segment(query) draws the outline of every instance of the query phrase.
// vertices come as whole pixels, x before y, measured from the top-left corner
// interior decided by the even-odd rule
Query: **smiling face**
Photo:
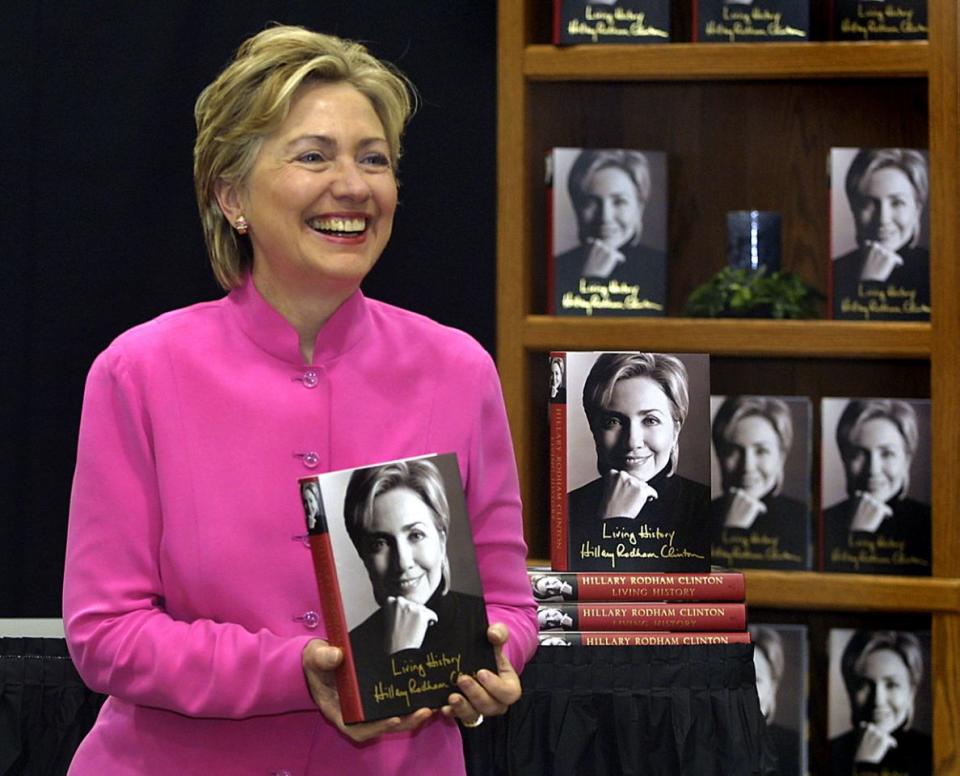
[[[314,520],[320,511],[318,494],[315,492],[314,488],[309,485],[304,485],[301,489],[302,500],[305,513],[310,520]]]
[[[640,202],[635,184],[626,172],[616,167],[604,167],[594,173],[585,181],[583,196],[578,208],[578,217],[581,240],[593,239],[602,241],[615,249],[633,241],[641,234],[644,205]]]
[[[770,421],[759,415],[749,415],[737,422],[727,433],[724,447],[719,456],[725,486],[742,488],[754,498],[762,498],[775,489],[782,479],[784,462],[779,436]]]
[[[647,482],[668,464],[679,430],[672,417],[669,399],[656,381],[643,375],[619,380],[614,386],[609,402],[600,409],[593,432],[597,450],[599,472],[604,476],[611,470],[623,471]]]
[[[293,99],[288,116],[274,132],[264,138],[248,178],[241,186],[221,185],[217,192],[221,207],[232,223],[242,213],[249,224],[249,235],[253,248],[253,278],[261,290],[268,288],[289,298],[318,291],[343,298],[352,293],[377,261],[390,237],[397,200],[397,188],[384,129],[370,101],[348,83],[307,83]]]
[[[850,435],[851,450],[845,463],[849,492],[866,491],[882,502],[886,502],[902,490],[908,474],[911,461],[906,449],[904,439],[896,425],[886,418],[873,418],[865,422]]]
[[[867,178],[861,192],[862,199],[854,205],[854,216],[857,228],[858,241],[862,244],[868,240],[880,243],[883,247],[896,251],[910,243],[918,231],[921,211],[914,188],[906,174],[896,167],[882,167]]]
[[[415,492],[405,487],[397,487],[379,495],[374,501],[372,516],[362,541],[362,556],[378,603],[384,605],[388,596],[403,597],[418,604],[425,604],[440,585],[446,551],[446,536],[438,530],[433,512]]]
[[[890,733],[900,728],[910,720],[912,714],[916,689],[912,684],[907,666],[897,653],[889,649],[877,649],[865,658],[853,689],[853,699],[857,720],[871,722],[877,725],[883,732]]]

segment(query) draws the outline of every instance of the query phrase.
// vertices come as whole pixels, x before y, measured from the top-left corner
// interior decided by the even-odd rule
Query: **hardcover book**
[[[554,0],[553,33],[553,42],[558,45],[593,44],[632,44],[665,43],[670,42],[671,32],[670,0],[594,0],[587,2],[583,0]]]
[[[423,707],[444,706],[459,674],[475,674],[481,667],[496,671],[493,652],[486,635],[488,621],[456,455],[452,452],[303,477],[299,482],[328,640],[343,651],[343,661],[335,674],[344,721],[351,723],[406,714]]]
[[[822,399],[821,550],[821,568],[825,571],[924,576],[931,575],[930,401],[921,399],[862,398],[829,398]]]
[[[811,406],[808,398],[746,395],[728,396],[711,396],[712,431],[711,514],[711,554],[714,565],[736,568],[810,569],[810,516]]]
[[[667,160],[665,152],[624,149],[555,148],[546,156],[546,180],[548,192],[548,297],[550,314],[578,316],[663,316],[666,310],[667,264]]]
[[[932,726],[930,679],[930,631],[830,629],[827,648],[829,659],[828,700],[828,731],[831,772],[835,776],[889,774],[900,776],[927,776],[934,773],[931,732]]]
[[[539,605],[537,614],[540,631],[736,631],[746,629],[746,605],[742,603],[726,603],[722,602],[638,603],[619,602],[615,603],[552,603]]]
[[[709,357],[701,354],[667,354],[643,352],[555,352],[550,355],[550,473],[551,567],[557,571],[648,572],[710,572],[709,519]]]
[[[692,0],[694,17],[694,41],[701,42],[734,43],[765,42],[792,42],[808,40],[810,32],[810,0]]]
[[[538,634],[540,646],[561,646],[603,647],[610,646],[628,647],[649,646],[689,646],[735,644],[751,644],[751,636],[745,631],[690,632],[608,631],[578,632],[542,632]]]
[[[776,754],[777,766],[776,773],[782,776],[805,776],[807,772],[807,703],[809,668],[808,645],[808,628],[803,625],[764,624],[748,626],[748,630],[754,645],[754,660],[761,711],[766,722],[768,737]]]
[[[832,148],[829,156],[831,269],[830,276],[829,307],[835,319],[913,321],[930,319],[929,183],[928,152],[924,149],[894,148]]]
[[[702,574],[615,574],[580,572],[559,572],[548,569],[530,568],[528,572],[534,597],[537,602],[572,602],[709,601],[738,602],[745,600],[745,584],[743,574],[738,572],[714,572]]]
[[[855,41],[890,41],[927,39],[928,32],[927,0],[832,0],[831,17],[831,33],[834,40]]]

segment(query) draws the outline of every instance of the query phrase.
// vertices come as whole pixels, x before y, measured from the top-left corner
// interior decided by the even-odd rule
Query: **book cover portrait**
[[[735,568],[804,569],[810,567],[810,507],[811,411],[809,398],[745,395],[711,396],[712,427],[711,518],[711,551],[714,564]]]
[[[456,455],[446,454],[327,473],[299,480],[329,640],[344,650],[344,662],[336,674],[345,721],[372,720],[445,704],[458,675],[486,668],[496,671],[493,653],[486,636],[487,618]]]
[[[927,776],[934,773],[931,735],[930,652],[930,631],[856,630],[843,628],[830,630],[828,643],[829,665],[829,704],[828,727],[831,773],[836,776],[886,774],[901,776]]]
[[[602,571],[709,571],[709,356],[693,354],[567,352],[566,360],[567,405],[551,404],[551,562],[555,569]]]
[[[547,158],[547,181],[550,194],[551,234],[548,278],[551,313],[559,315],[660,316],[666,313],[667,258],[666,253],[667,158],[664,152],[623,149],[554,148]]]
[[[754,661],[761,711],[766,722],[768,737],[775,750],[779,776],[805,776],[807,772],[807,689],[809,669],[807,627],[803,625],[759,624],[747,627],[754,645]]]
[[[827,571],[882,574],[931,575],[930,400],[877,398],[823,398],[821,407],[822,429],[821,439],[822,459],[821,490],[822,569]]]
[[[834,318],[853,320],[930,320],[929,186],[928,153],[923,149],[891,148],[833,148],[830,152],[830,172],[831,310]]]

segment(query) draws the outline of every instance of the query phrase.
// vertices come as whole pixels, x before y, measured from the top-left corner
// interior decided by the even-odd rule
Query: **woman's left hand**
[[[460,720],[467,726],[472,726],[482,717],[504,714],[509,707],[521,697],[521,686],[519,677],[504,654],[502,648],[509,638],[508,627],[502,623],[494,623],[487,629],[487,638],[493,646],[498,671],[496,674],[485,669],[481,669],[475,678],[465,674],[458,677],[457,684],[460,692],[452,693],[448,699],[448,704],[440,709],[444,715]]]

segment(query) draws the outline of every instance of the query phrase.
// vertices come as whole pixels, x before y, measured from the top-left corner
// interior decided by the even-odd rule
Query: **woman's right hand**
[[[743,489],[739,488],[731,488],[728,495],[728,502],[724,525],[730,528],[749,529],[753,524],[758,516],[766,512],[767,508],[760,499],[756,498]]]
[[[657,491],[645,481],[620,470],[610,470],[604,480],[604,499],[601,510],[601,518],[625,517],[633,518],[639,514],[648,501],[658,497]]]
[[[388,596],[382,608],[384,617],[387,643],[383,646],[389,655],[405,649],[419,648],[422,644],[429,626],[437,622],[438,618],[437,614],[426,606],[402,597]]]
[[[897,743],[894,737],[873,723],[862,722],[861,727],[861,736],[854,758],[856,762],[865,762],[875,764],[882,762],[890,749],[896,747]]]
[[[868,492],[858,490],[855,494],[855,506],[850,528],[851,530],[875,533],[884,519],[892,515],[892,509],[885,503]]]
[[[625,257],[620,251],[601,240],[589,239],[587,245],[588,250],[587,258],[581,273],[585,277],[600,277],[605,278],[609,276],[618,264],[625,261]]]
[[[397,716],[371,722],[364,722],[347,725],[343,720],[340,703],[333,672],[342,660],[342,651],[320,639],[313,639],[307,643],[302,654],[303,671],[313,700],[325,717],[340,731],[357,743],[371,740],[385,733],[413,730],[418,727],[433,714],[432,710],[423,708],[403,717]]]
[[[865,242],[866,254],[860,275],[860,280],[885,282],[895,268],[903,264],[903,259],[898,253],[885,247],[878,242],[872,241]]]

